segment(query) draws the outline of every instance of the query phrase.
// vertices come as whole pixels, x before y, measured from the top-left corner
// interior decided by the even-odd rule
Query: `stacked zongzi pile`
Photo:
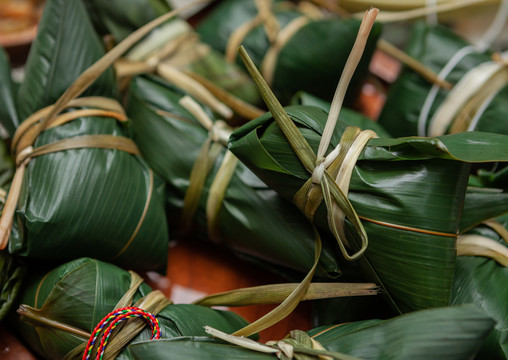
[[[406,69],[393,87],[379,125],[352,111],[340,109],[350,80],[349,100],[354,100],[381,28],[374,21],[376,10],[368,11],[365,22],[332,18],[304,1],[224,0],[198,26],[203,39],[235,62],[237,45],[246,44],[240,53],[270,111],[235,130],[222,120],[231,116],[219,99],[236,79],[214,75],[242,73],[196,39],[195,34],[183,20],[172,20],[143,39],[136,28],[169,9],[164,2],[153,0],[145,8],[135,0],[119,9],[98,0],[49,0],[17,98],[6,67],[0,68],[1,119],[10,135],[16,170],[4,211],[2,225],[14,215],[9,250],[28,259],[77,259],[51,270],[33,269],[20,297],[21,320],[11,317],[16,329],[42,358],[99,358],[107,342],[106,359],[275,358],[402,359],[437,359],[506,358],[506,219],[488,220],[508,212],[505,181],[508,158],[508,135],[496,134],[505,105],[505,64],[475,50],[441,28],[416,24],[412,55],[436,72],[449,66],[455,53],[467,52],[451,73],[455,88],[448,95]],[[112,261],[126,269],[165,269],[168,218],[173,235],[204,235],[276,270],[305,281],[284,287],[285,303],[250,326],[235,314],[195,305],[173,305],[158,291],[152,291],[139,276],[100,260]],[[282,341],[257,345],[244,338],[225,335],[212,329],[248,336],[278,321],[294,309],[299,301],[315,295],[312,276],[341,276],[341,282],[375,282],[383,294],[351,307],[322,307],[330,320],[348,311],[348,324],[320,323],[307,333],[296,331]],[[392,138],[419,127],[459,132],[451,135]],[[94,31],[112,34],[119,45],[97,62],[106,48]],[[246,54],[250,53],[284,103],[292,99],[294,105],[283,108]],[[251,81],[240,82],[238,97],[253,103]],[[328,103],[355,38],[356,42],[332,104]],[[202,303],[216,306],[235,292],[209,296]],[[253,298],[270,298],[267,287],[243,292]],[[470,78],[478,79],[478,67],[486,71],[479,86],[469,89]],[[482,132],[461,132],[470,117]],[[428,113],[423,126],[414,115]],[[116,63],[121,85],[109,65]],[[130,320],[131,309],[141,318]],[[126,54],[136,37],[140,42]],[[226,94],[232,105],[240,102]]]

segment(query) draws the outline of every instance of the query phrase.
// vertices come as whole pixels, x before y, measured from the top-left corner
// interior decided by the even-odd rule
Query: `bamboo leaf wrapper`
[[[0,319],[1,322],[8,313],[13,305],[14,305],[21,287],[26,271],[25,267],[20,265],[15,257],[9,254],[5,251],[1,251],[0,254]]]
[[[114,261],[132,268],[162,270],[166,266],[168,236],[163,205],[163,185],[139,156],[119,149],[85,148],[53,152],[31,159],[24,175],[9,246],[10,252],[33,258],[68,260],[86,255]],[[25,118],[43,107],[52,105],[80,74],[104,54],[101,43],[93,29],[81,1],[52,0],[47,2],[36,39],[32,47],[26,67],[26,78],[19,90],[18,111],[20,118]],[[108,117],[93,115],[78,116],[74,120],[44,131],[36,138],[34,146],[36,150],[59,141],[75,141],[80,138],[100,138],[107,135],[108,143],[113,144],[114,139],[129,142],[129,128],[116,120],[119,115]],[[117,92],[113,72],[109,69],[85,92],[86,96],[102,96],[108,104],[114,100]],[[80,114],[75,110],[88,110],[88,106],[77,106],[68,110],[65,115]]]
[[[3,48],[0,47],[0,122],[9,135],[13,136],[16,127],[19,123],[18,119],[13,82],[11,78],[11,71],[7,55]]]

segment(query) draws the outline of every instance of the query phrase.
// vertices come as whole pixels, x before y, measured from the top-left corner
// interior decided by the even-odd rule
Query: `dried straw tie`
[[[134,32],[81,74],[74,82],[62,95],[55,104],[29,117],[25,122],[20,125],[19,133],[13,140],[13,145],[16,152],[16,158],[17,168],[4,209],[0,223],[0,249],[4,249],[9,239],[13,218],[19,195],[25,170],[31,158],[52,152],[73,148],[94,147],[111,148],[129,152],[135,151],[131,141],[124,138],[105,135],[93,135],[63,140],[54,144],[45,145],[33,150],[33,145],[38,135],[51,126],[60,122],[71,121],[58,116],[63,110],[73,106],[82,106],[77,98],[110,66],[131,47],[155,28],[183,11],[197,4],[209,2],[209,0],[202,0],[193,2],[159,17],[150,22]],[[113,113],[102,113],[102,116],[109,116]],[[118,118],[118,114],[112,117]]]
[[[383,23],[400,22],[404,22],[427,16],[435,16],[442,13],[450,12],[476,5],[486,4],[486,0],[472,0],[450,1],[433,1],[433,5],[429,0],[419,2],[400,2],[402,10],[394,10],[388,11],[382,9],[383,5],[381,1],[377,4],[373,4],[373,6],[379,6],[382,11],[378,18],[378,21]],[[345,10],[328,5],[324,0],[313,0],[314,2],[324,4],[328,10],[336,13],[343,14]],[[363,14],[359,12],[351,15],[356,18],[361,18]],[[389,1],[384,4],[389,6],[391,1]],[[403,5],[412,5],[412,8],[407,7]]]
[[[119,309],[132,306],[143,310],[153,315],[156,315],[165,308],[172,303],[161,291],[157,290],[151,292],[139,300],[135,304],[133,301],[135,295],[144,280],[139,275],[132,271],[129,271],[131,278],[131,283],[128,290],[115,306],[113,310]],[[62,331],[74,334],[77,338],[83,339],[83,343],[75,348],[65,355],[64,359],[73,359],[78,357],[84,353],[87,344],[86,341],[93,335],[88,332],[44,317],[40,315],[40,311],[46,306],[44,304],[37,309],[26,305],[21,305],[18,310],[20,316],[34,323],[45,327],[56,328]],[[110,360],[115,359],[127,344],[140,332],[145,328],[146,322],[140,319],[132,319],[117,327],[110,337],[107,349],[103,359]],[[39,291],[47,275],[41,281],[37,290],[34,303],[37,307]],[[99,343],[96,343],[90,354],[94,358],[97,354]]]
[[[274,5],[272,0],[254,0],[258,13],[254,18],[238,27],[230,36],[227,43],[225,54],[227,61],[233,63],[237,55],[237,50],[250,32],[261,24],[271,44],[264,57],[261,67],[261,72],[267,83],[272,86],[276,66],[279,53],[297,32],[311,21],[317,19],[322,18],[322,12],[309,2],[302,2],[297,5],[292,3],[286,2],[279,3]],[[297,17],[282,29],[273,13],[274,7],[283,8],[290,8],[298,6],[304,15]]]
[[[188,48],[195,49],[194,53],[184,59],[187,63],[204,56],[210,50],[205,46],[205,51],[199,51],[204,45],[199,43],[196,34],[191,33],[190,27],[182,20],[176,20],[164,26],[170,28],[177,26],[174,37],[170,37],[165,45],[163,45],[160,49],[143,61],[139,62],[145,55],[144,52],[151,49],[142,49],[143,41],[132,50],[135,52],[124,58],[119,60],[115,63],[115,67],[120,78],[146,73],[153,72],[186,91],[200,101],[225,118],[228,119],[233,116],[233,111],[226,105],[213,96],[212,93],[196,80],[191,77],[180,70],[171,57],[178,55],[183,50],[188,52]],[[179,30],[182,26],[177,25],[184,23],[183,30]]]
[[[204,111],[200,105],[189,96],[185,96],[180,100],[180,104],[188,110],[200,123],[203,127],[209,131],[209,136],[202,146],[197,159],[193,166],[189,180],[189,186],[185,195],[181,218],[181,227],[184,232],[188,231],[199,203],[206,178],[215,163],[217,158],[223,150],[226,145],[232,130],[224,121],[219,120],[214,123],[212,121]],[[210,187],[206,205],[206,213],[208,232],[209,238],[216,242],[220,242],[220,237],[219,216],[226,190],[234,173],[238,160],[228,149],[226,151],[219,168]]]

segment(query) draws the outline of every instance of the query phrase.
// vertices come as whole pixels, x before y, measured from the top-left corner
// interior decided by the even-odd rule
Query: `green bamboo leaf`
[[[462,233],[474,226],[479,224],[483,221],[496,217],[508,212],[508,194],[500,189],[482,188],[469,187],[466,193],[464,204],[463,212],[460,223],[460,232]]]
[[[369,152],[369,156],[375,152],[377,156],[387,159],[397,159],[397,152],[403,152],[404,159],[422,159],[434,157],[439,157],[445,159],[451,159],[465,162],[486,163],[499,161],[505,163],[508,159],[508,154],[506,154],[506,135],[500,134],[481,132],[473,132],[461,133],[436,137],[418,137],[386,138],[372,139],[370,143],[371,147],[363,153],[365,156]]]
[[[457,261],[453,290],[452,304],[459,304],[473,303],[497,321],[495,328],[478,354],[477,359],[508,358],[508,310],[506,303],[508,296],[508,290],[505,285],[508,281],[508,268],[498,264],[492,259],[476,256],[458,256]],[[480,235],[495,240],[506,247],[507,243],[491,227],[480,225],[466,233]],[[508,224],[508,217],[506,216],[497,219],[505,228]]]
[[[355,126],[365,130],[369,129],[374,131],[380,137],[389,137],[388,132],[376,122],[369,118],[357,112],[347,108],[342,108],[339,115],[341,120],[351,126]],[[326,112],[330,111],[331,103],[310,94],[303,92],[298,92],[292,99],[290,105],[299,105],[314,106],[320,108]]]
[[[4,141],[0,141],[0,189],[5,191],[8,187],[11,181],[14,174],[14,165],[10,155],[9,150]],[[3,202],[5,202],[5,194],[1,194],[0,198],[3,198]]]
[[[7,135],[12,136],[14,133],[15,129],[19,124],[13,82],[11,78],[11,71],[8,57],[4,49],[0,47],[0,123],[7,132]]]
[[[48,359],[62,358],[67,354],[73,353],[76,358],[81,358],[87,338],[80,334],[89,334],[103,317],[113,310],[131,286],[131,275],[126,271],[109,264],[87,258],[83,258],[63,265],[46,274],[31,274],[18,302],[39,310],[32,310],[36,316],[22,310],[21,322],[15,325],[27,343],[40,355]],[[195,305],[168,305],[157,316],[161,326],[162,337],[167,338],[178,336],[205,336],[203,326],[209,324],[227,332],[232,332],[247,324],[244,320],[232,313]],[[151,292],[150,287],[143,283],[135,292],[132,300],[133,304]],[[145,328],[133,341],[147,340],[151,338],[151,331]],[[117,359],[132,359],[128,350],[124,350]],[[75,353],[75,348],[82,350]],[[48,326],[50,320],[54,323]]]
[[[462,306],[424,310],[387,320],[370,320],[314,329],[308,333],[323,345],[326,349],[352,355],[364,359],[455,359],[459,360],[473,358],[494,326],[496,322],[484,313],[473,306]]]

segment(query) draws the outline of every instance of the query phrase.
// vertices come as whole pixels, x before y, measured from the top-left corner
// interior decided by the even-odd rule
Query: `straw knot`
[[[28,161],[29,161],[32,154],[34,150],[33,146],[28,146],[19,152],[16,157],[16,165],[18,168],[21,164],[25,163],[25,166]]]
[[[312,182],[315,184],[320,184],[325,171],[326,170],[325,165],[325,158],[323,157],[318,157],[315,163],[315,167],[312,174]]]
[[[231,134],[231,131],[229,127],[226,122],[221,120],[217,120],[209,130],[210,137],[212,141],[220,143],[224,145],[226,145]]]

